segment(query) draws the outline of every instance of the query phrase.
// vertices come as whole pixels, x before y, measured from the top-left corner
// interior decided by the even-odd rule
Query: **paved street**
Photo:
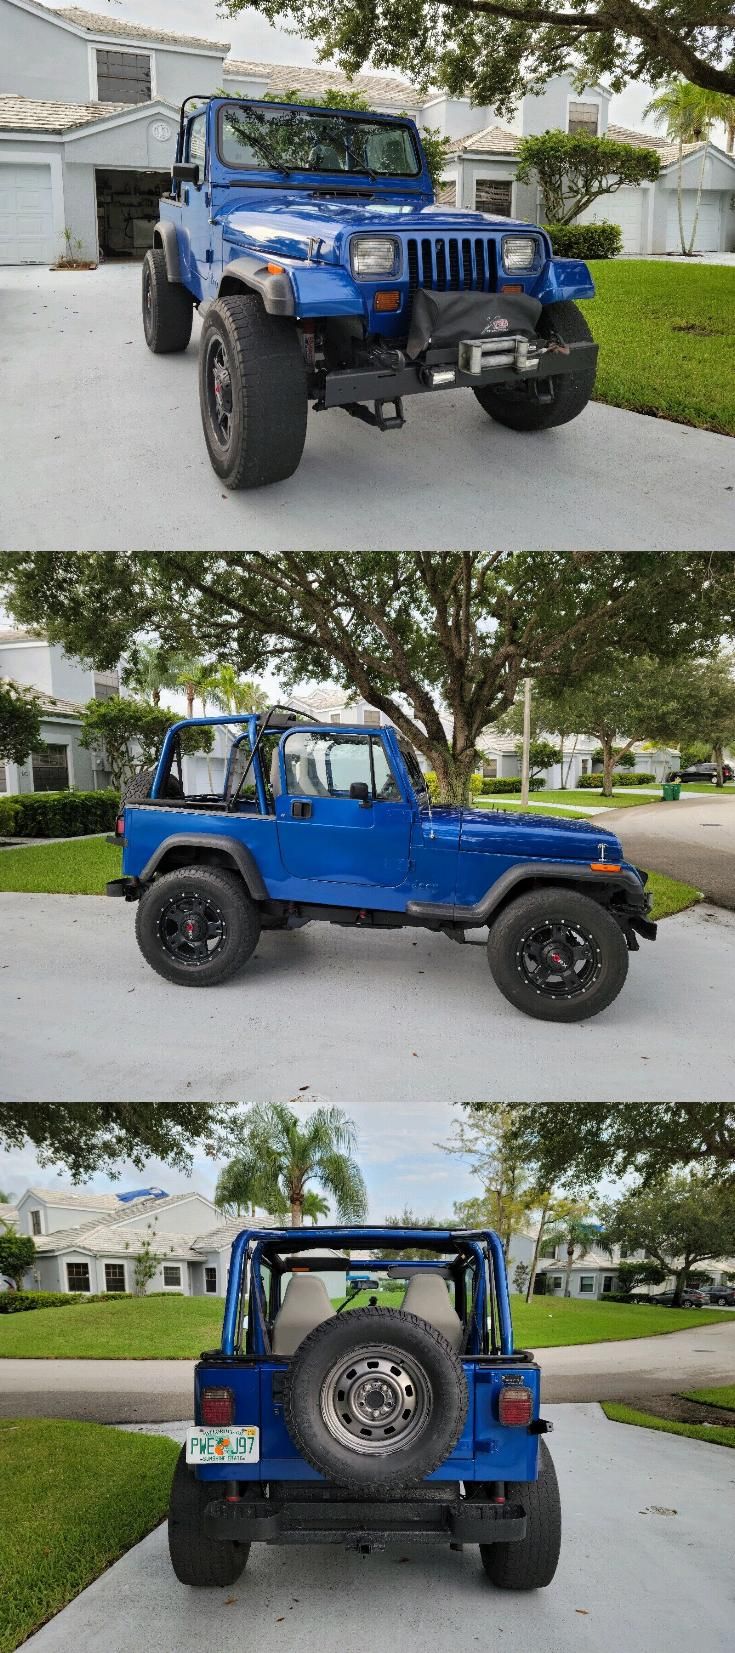
[[[250,1099],[382,1103],[512,1099],[568,1100],[729,1100],[732,1096],[732,983],[735,970],[735,916],[704,905],[662,923],[657,941],[631,957],[628,981],[614,1004],[594,1020],[564,1027],[532,1020],[510,1006],[492,983],[483,946],[461,946],[425,931],[368,932],[315,924],[288,934],[264,933],[249,965],[228,983],[204,991],[166,983],[144,962],[135,942],[132,908],[102,897],[0,894],[0,1025],[3,1042],[0,1098],[27,1102],[50,1096],[60,1100]]]
[[[197,386],[198,317],[191,345],[183,355],[151,356],[143,341],[139,310],[139,268],[112,264],[95,272],[54,272],[36,268],[6,268],[0,359],[4,392],[0,414],[3,473],[0,488],[1,545],[6,549],[231,549],[471,548],[495,544],[511,549],[734,549],[733,442],[724,436],[594,403],[571,426],[526,438],[489,422],[470,392],[409,399],[405,430],[384,435],[339,411],[311,416],[303,465],[289,482],[250,493],[233,494],[223,487],[210,468],[201,431]]]
[[[190,1361],[60,1360],[10,1359],[0,1359],[0,1416],[63,1416],[110,1423],[157,1423],[185,1418],[191,1414],[194,1363]],[[693,1328],[655,1337],[538,1350],[538,1359],[542,1369],[544,1400],[554,1403],[612,1399],[623,1400],[730,1381],[735,1367],[735,1313],[731,1322]]]
[[[615,830],[623,845],[628,860],[692,884],[720,906],[735,910],[735,796],[726,794],[703,798],[686,797],[665,807],[653,805],[617,812]],[[611,824],[607,815],[605,825]]]
[[[495,1591],[484,1576],[474,1546],[456,1554],[444,1546],[393,1548],[365,1559],[338,1549],[253,1546],[247,1570],[235,1586],[195,1592],[178,1584],[170,1568],[164,1526],[157,1529],[24,1645],[35,1653],[139,1653],[142,1646],[193,1653],[211,1645],[221,1653],[241,1653],[244,1646],[268,1653],[299,1647],[299,1653],[354,1653],[367,1645],[400,1653],[444,1653],[455,1647],[518,1653],[609,1653],[618,1646],[630,1653],[690,1653],[695,1646],[707,1653],[731,1653],[734,1595],[730,1539],[735,1525],[732,1454],[717,1446],[610,1423],[595,1405],[546,1409],[556,1428],[550,1442],[560,1481],[564,1527],[561,1564],[551,1587],[525,1596]]]

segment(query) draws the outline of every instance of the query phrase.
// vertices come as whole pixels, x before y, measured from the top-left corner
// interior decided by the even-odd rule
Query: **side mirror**
[[[367,783],[363,781],[355,781],[350,784],[349,793],[349,797],[359,801],[362,808],[372,808],[372,801]]]
[[[175,183],[186,183],[198,186],[200,179],[199,164],[191,162],[174,162],[172,168],[172,178]]]

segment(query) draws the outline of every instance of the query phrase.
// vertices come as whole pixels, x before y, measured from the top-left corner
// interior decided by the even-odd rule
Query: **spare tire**
[[[461,1359],[441,1332],[419,1317],[401,1310],[369,1308],[348,1311],[323,1322],[299,1344],[284,1380],[284,1416],[289,1432],[301,1455],[331,1482],[356,1491],[377,1493],[417,1483],[445,1462],[458,1442],[467,1416],[468,1394]]]
[[[150,791],[158,765],[140,770],[121,788],[121,807],[147,799],[150,795]],[[176,776],[170,775],[165,789],[164,796],[170,798],[183,798],[183,789]]]

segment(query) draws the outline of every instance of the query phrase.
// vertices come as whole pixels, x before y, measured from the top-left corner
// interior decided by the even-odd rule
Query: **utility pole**
[[[532,680],[528,676],[524,680],[523,724],[521,786],[521,806],[527,806],[529,799],[530,753],[531,707],[531,696]]]

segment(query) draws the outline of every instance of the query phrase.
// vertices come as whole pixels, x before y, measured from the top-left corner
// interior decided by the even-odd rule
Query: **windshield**
[[[219,112],[219,154],[226,166],[239,170],[292,170],[325,173],[345,173],[364,176],[417,177],[422,167],[410,128],[402,124],[376,121],[369,117],[347,116],[338,111],[311,113],[299,107],[288,109],[243,104],[224,106]]]
[[[419,801],[428,798],[428,788],[425,776],[421,769],[416,753],[410,744],[403,736],[398,736],[398,742],[411,783]]]

